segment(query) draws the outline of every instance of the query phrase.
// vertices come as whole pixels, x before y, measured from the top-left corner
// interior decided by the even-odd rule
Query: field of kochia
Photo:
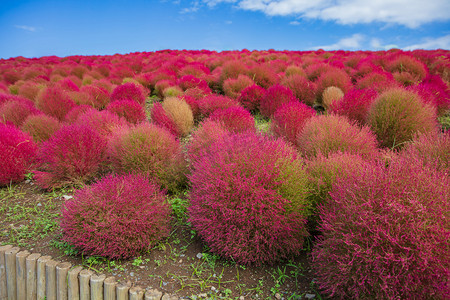
[[[77,190],[61,207],[59,223],[64,241],[85,255],[96,255],[116,259],[135,258],[169,235],[176,211],[167,198],[184,196],[187,200],[183,217],[213,254],[243,265],[258,266],[270,265],[303,254],[306,240],[314,242],[308,256],[321,294],[339,299],[448,299],[450,295],[450,130],[450,51],[444,50],[407,52],[395,49],[388,51],[224,51],[160,51],[108,56],[84,56],[27,58],[18,57],[0,61],[0,187],[5,189],[28,179],[45,191],[70,187]]]

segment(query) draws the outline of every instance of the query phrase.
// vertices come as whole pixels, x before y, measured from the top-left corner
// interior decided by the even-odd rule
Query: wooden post
[[[78,276],[83,267],[79,266],[75,268],[74,268],[68,272],[68,299],[71,300],[80,300],[80,286]]]
[[[6,300],[7,298],[7,284],[6,271],[6,267],[5,252],[13,247],[10,245],[6,245],[4,246],[0,246],[0,300]]]
[[[132,300],[143,300],[144,294],[144,292],[141,287],[137,286],[135,287],[130,288],[129,293],[129,299]]]
[[[90,300],[90,288],[89,284],[90,278],[93,273],[92,271],[88,270],[82,270],[79,274],[80,294],[80,300]]]
[[[56,267],[59,262],[57,261],[51,260],[46,263],[45,268],[46,291],[46,300],[56,300],[57,296],[56,297],[57,292],[56,287]]]
[[[51,256],[41,256],[37,261],[37,300],[40,300],[45,299],[46,295],[46,273],[45,266],[47,262],[51,260]]]
[[[37,300],[37,269],[36,269],[38,257],[42,256],[38,253],[37,253],[29,255],[26,259],[26,281],[27,279],[26,288],[26,299],[29,300]]]
[[[104,280],[104,300],[116,300],[116,294],[115,290],[116,286],[115,277],[109,277]]]
[[[92,275],[90,279],[91,291],[91,300],[103,300],[103,283],[106,277],[104,274],[98,276],[96,275]]]
[[[68,272],[71,266],[71,263],[67,262],[61,262],[63,263],[59,263],[56,267],[56,280],[57,300],[67,300],[68,298],[68,287],[67,280]]]
[[[7,290],[8,300],[16,300],[17,298],[16,283],[16,254],[21,250],[17,247],[13,247],[5,251],[6,271],[7,286]]]
[[[145,295],[145,300],[161,300],[163,293],[155,289],[147,289]]]
[[[130,287],[129,285],[121,284],[120,284],[116,286],[116,292],[117,300],[127,300],[129,299],[128,295],[128,291]]]
[[[30,254],[31,253],[25,250],[26,251],[21,251],[16,254],[16,284],[17,296],[17,300],[26,300],[26,259]]]

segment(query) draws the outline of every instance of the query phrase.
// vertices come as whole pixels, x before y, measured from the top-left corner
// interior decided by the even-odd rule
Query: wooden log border
[[[165,294],[155,289],[143,288],[138,286],[132,287],[116,282],[114,277],[107,277],[103,274],[95,274],[91,270],[86,270],[79,266],[72,267],[71,263],[55,261],[49,256],[42,256],[38,253],[33,254],[26,250],[20,251],[20,248],[10,245],[0,246],[0,300],[80,300],[84,299],[89,300],[144,300],[178,299],[175,295]]]

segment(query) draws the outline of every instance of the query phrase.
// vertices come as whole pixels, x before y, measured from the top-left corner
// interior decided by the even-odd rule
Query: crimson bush
[[[343,115],[347,117],[351,120],[355,121],[362,125],[366,124],[367,120],[368,111],[372,102],[376,98],[377,94],[376,90],[370,89],[350,89],[344,96],[340,101],[332,103],[328,111],[336,114]]]
[[[58,119],[44,114],[38,114],[36,115],[31,115],[27,117],[21,127],[22,130],[30,134],[35,142],[40,143],[48,140],[61,126],[61,124]]]
[[[257,85],[252,85],[242,90],[240,95],[237,99],[238,101],[242,106],[250,111],[254,111],[259,110],[261,101],[265,97],[266,91],[265,89]]]
[[[221,110],[217,110],[212,113],[209,118],[214,121],[219,122],[223,124],[225,128],[231,132],[236,133],[248,131],[255,131],[256,129],[255,125],[255,121],[252,115],[245,109],[241,107],[235,107],[231,107]]]
[[[7,125],[0,123],[0,151],[1,155],[0,162],[0,186],[8,185],[9,184],[22,181],[27,173],[31,171],[35,161],[38,148],[30,135],[11,125]]]
[[[169,234],[170,210],[163,193],[157,185],[141,175],[130,174],[121,176],[107,176],[100,181],[75,192],[74,197],[64,203],[61,212],[61,220],[60,224],[63,234],[63,239],[80,250],[84,255],[97,255],[109,257],[113,259],[129,258],[137,255],[144,250],[149,250],[157,242]]]
[[[302,159],[298,157],[295,150],[281,140],[276,140],[253,133],[248,133],[228,135],[212,144],[209,149],[201,158],[193,163],[193,172],[190,177],[192,188],[190,195],[191,205],[189,209],[190,221],[197,232],[213,252],[242,264],[255,264],[272,263],[299,253],[302,248],[304,238],[307,234],[304,221],[310,212],[310,204],[306,201],[307,187],[307,179]]]
[[[319,209],[321,220],[320,230],[323,234],[315,245],[312,254],[312,264],[318,279],[318,286],[326,293],[339,299],[447,299],[450,294],[448,271],[450,267],[450,256],[448,250],[448,239],[450,234],[448,213],[450,209],[450,176],[431,168],[425,168],[421,162],[410,158],[402,161],[393,161],[386,171],[384,166],[367,166],[362,173],[338,179],[330,193],[331,201]]]
[[[47,87],[42,90],[38,95],[36,105],[41,111],[62,121],[68,112],[76,106],[75,102],[74,102],[64,90],[54,87]]]
[[[133,100],[140,104],[140,105],[144,105],[145,103],[146,95],[144,89],[142,85],[129,82],[130,83],[125,83],[116,87],[112,92],[111,95],[111,102],[121,100]]]
[[[99,175],[106,158],[106,138],[102,136],[95,130],[85,125],[67,125],[62,127],[47,141],[42,144],[39,150],[38,155],[39,166],[35,174],[35,178],[38,185],[42,188],[48,189],[54,187],[60,187],[66,185],[81,185],[90,181]]]
[[[139,104],[135,101],[131,100],[121,100],[112,102],[108,105],[107,110],[114,113],[120,117],[122,117],[130,123],[133,124],[137,124],[145,120],[146,120],[146,114],[144,108]]]
[[[262,100],[260,104],[260,110],[262,115],[266,117],[272,117],[276,110],[284,104],[293,101],[298,101],[291,90],[284,86],[278,84],[270,87],[267,91],[265,96]]]

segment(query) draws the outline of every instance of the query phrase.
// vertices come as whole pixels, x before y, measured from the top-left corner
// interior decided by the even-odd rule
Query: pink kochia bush
[[[390,164],[386,171],[384,164],[376,166],[367,166],[362,173],[338,179],[330,193],[331,201],[319,210],[322,219],[320,229],[322,233],[312,252],[312,265],[316,272],[319,287],[326,293],[338,299],[448,299],[450,295],[449,277],[450,259],[448,248],[450,229],[448,214],[450,210],[450,176],[435,169],[424,167],[422,163],[412,158],[403,158]]]
[[[234,99],[224,96],[215,94],[211,94],[204,97],[204,98],[200,99],[198,103],[200,112],[203,116],[207,117],[213,112],[218,109],[225,109],[234,106],[239,106],[239,103]]]
[[[98,182],[75,192],[74,197],[63,204],[60,224],[63,234],[63,239],[80,250],[86,255],[97,255],[109,257],[113,259],[129,258],[137,255],[141,252],[149,249],[157,242],[169,234],[170,211],[164,194],[157,185],[141,175],[130,174],[119,176],[109,175]]]
[[[111,102],[121,100],[131,100],[135,101],[141,105],[145,104],[146,95],[145,93],[145,89],[142,85],[129,82],[118,86],[112,91],[111,96]]]
[[[0,105],[0,122],[5,123],[10,122],[16,126],[20,127],[28,116],[33,115],[40,113],[40,111],[36,108],[34,104],[31,100],[24,99],[20,99],[8,101]]]
[[[257,85],[252,85],[242,90],[240,95],[237,99],[238,101],[242,106],[250,111],[254,111],[259,110],[260,104],[263,98],[265,97],[266,91],[265,89]]]
[[[118,129],[111,138],[108,147],[108,152],[112,170],[119,173],[139,173],[147,176],[169,191],[174,193],[178,191],[186,185],[187,177],[186,179],[187,164],[184,158],[180,144],[170,132],[163,128],[154,124],[145,122],[133,127]]]
[[[0,123],[0,151],[1,155],[0,162],[0,186],[8,185],[8,184],[22,181],[27,173],[30,172],[35,161],[38,148],[31,136],[23,132],[14,126]]]
[[[49,139],[61,126],[61,124],[58,119],[44,114],[40,114],[36,115],[32,115],[28,116],[24,122],[21,127],[22,130],[29,133],[33,138],[35,142],[40,143],[45,141]]]
[[[36,105],[41,111],[62,121],[65,117],[68,112],[76,106],[75,102],[74,102],[64,90],[54,87],[49,87],[42,90],[38,95]]]
[[[219,122],[223,124],[225,128],[231,132],[236,133],[248,131],[255,131],[256,129],[255,125],[255,121],[253,117],[250,112],[241,107],[235,106],[221,110],[217,110],[212,113],[209,118],[214,121]]]
[[[85,125],[67,125],[62,127],[47,141],[42,144],[39,150],[38,155],[39,166],[35,173],[35,178],[38,185],[42,188],[49,189],[47,188],[58,187],[70,184],[80,185],[88,182],[97,177],[102,169],[102,165],[105,161],[106,157],[106,138],[102,136],[93,129]]]
[[[114,113],[120,117],[122,117],[127,121],[132,124],[137,124],[145,120],[146,120],[146,116],[144,108],[140,104],[135,101],[131,100],[121,100],[112,102],[108,105],[107,110]]]
[[[294,101],[282,105],[281,107],[276,110],[273,116],[271,124],[271,131],[277,136],[282,137],[294,145],[296,144],[298,132],[302,130],[303,126],[308,119],[316,115],[315,110],[303,103],[298,101]]]
[[[213,252],[242,264],[254,264],[273,263],[278,260],[298,254],[302,248],[304,238],[307,234],[304,221],[310,212],[310,206],[306,199],[307,189],[306,185],[307,181],[306,174],[303,168],[303,161],[294,149],[281,140],[276,140],[254,133],[248,132],[243,134],[234,134],[228,135],[212,144],[209,149],[201,158],[193,162],[193,172],[190,177],[192,188],[190,195],[191,203],[189,210],[191,224]]]
[[[333,102],[330,106],[328,111],[337,114],[347,116],[351,120],[355,121],[362,125],[366,124],[367,116],[370,106],[377,95],[376,91],[372,89],[350,89],[344,96],[340,101]]]
[[[359,127],[356,123],[349,120],[345,116],[333,115],[320,115],[307,120],[297,137],[297,145],[306,157],[313,157],[318,155],[319,153],[325,156],[337,152],[345,152],[353,154],[359,154],[364,157],[372,157],[377,155],[377,142],[376,137],[368,127]]]
[[[260,110],[262,115],[266,117],[272,117],[276,110],[284,104],[293,101],[298,101],[291,90],[284,86],[278,84],[270,87],[267,91],[266,95],[262,100],[260,104]]]

